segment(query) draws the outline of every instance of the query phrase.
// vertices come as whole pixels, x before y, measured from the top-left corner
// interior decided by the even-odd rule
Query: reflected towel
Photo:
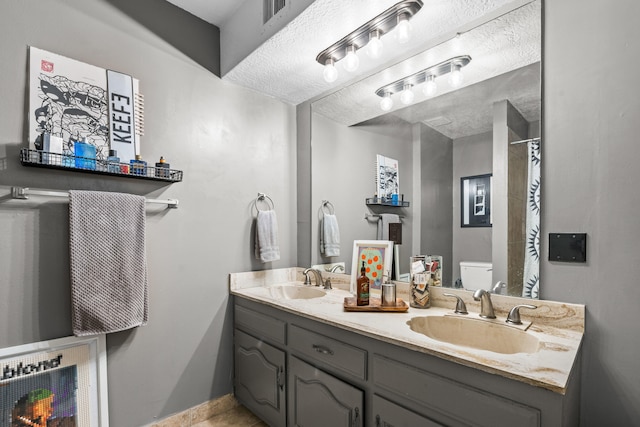
[[[383,213],[378,220],[377,237],[378,240],[389,240],[389,223],[401,223],[399,215]]]
[[[69,196],[71,286],[72,302],[72,323],[74,335],[81,336],[121,331],[146,324],[148,311],[145,233],[145,198],[137,195],[92,191],[79,191],[71,190]]]
[[[328,257],[336,256],[340,256],[340,236],[337,218],[334,214],[323,213],[321,237],[320,246],[321,253]]]
[[[277,238],[278,230],[276,214],[274,210],[261,211],[259,210],[257,215],[256,224],[255,257],[264,263],[279,260],[280,256],[279,248]]]

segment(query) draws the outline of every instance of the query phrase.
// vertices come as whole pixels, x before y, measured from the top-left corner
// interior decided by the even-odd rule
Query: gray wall
[[[548,253],[548,232],[584,232],[588,233],[587,264],[554,263],[543,259],[541,266],[541,292],[543,298],[585,304],[587,317],[582,372],[582,425],[587,426],[637,426],[640,419],[640,335],[637,330],[640,296],[640,252],[637,245],[640,240],[640,195],[638,191],[640,151],[638,124],[640,120],[640,102],[637,72],[613,72],[609,66],[625,58],[623,70],[637,70],[640,66],[640,57],[626,54],[638,51],[640,4],[637,0],[621,0],[616,2],[565,0],[545,2],[543,36],[543,128],[542,133],[543,167],[542,202],[543,256]]]
[[[0,76],[0,226],[0,348],[71,335],[68,244],[68,204],[62,199],[33,197],[28,201],[7,200],[11,185],[57,189],[92,189],[127,192],[155,197],[180,199],[177,211],[149,206],[147,220],[147,256],[149,275],[149,325],[107,336],[110,419],[113,426],[140,426],[232,391],[232,313],[229,308],[228,273],[296,265],[295,200],[295,108],[260,94],[227,84],[213,74],[219,52],[217,29],[157,0],[136,0],[137,10],[154,11],[143,18],[123,12],[127,4],[102,0],[7,0],[0,2]],[[184,170],[184,182],[167,185],[146,181],[22,167],[18,160],[18,150],[26,145],[27,49],[28,44],[98,66],[113,68],[137,77],[146,102],[146,132],[142,144],[143,157],[152,162],[164,155],[174,168]],[[258,192],[266,192],[275,202],[280,228],[281,261],[264,265],[252,259],[252,203]],[[181,24],[181,44],[192,47],[187,54],[172,41],[175,23]]]
[[[404,216],[402,234],[403,242],[400,248],[400,258],[401,272],[407,273],[412,242],[412,208],[382,207],[368,207],[365,203],[365,199],[375,194],[375,169],[376,155],[379,154],[399,160],[399,171],[400,191],[407,201],[413,192],[412,139],[412,126],[406,123],[388,124],[381,125],[371,124],[349,127],[337,123],[318,114],[312,114],[311,167],[312,173],[311,230],[312,264],[345,261],[347,268],[347,272],[351,272],[353,240],[376,240],[377,221],[367,221],[364,217],[365,212],[374,213],[396,213]],[[318,242],[319,221],[319,210],[322,200],[329,200],[334,206],[340,227],[341,257],[321,258]]]
[[[456,139],[453,142],[453,223],[453,251],[452,278],[453,282],[460,277],[459,261],[473,261],[492,262],[492,227],[461,227],[460,210],[461,212],[460,178],[467,176],[481,175],[491,173],[493,168],[492,132],[485,133]]]
[[[423,124],[420,124],[421,159],[420,184],[421,188],[420,235],[420,252],[415,254],[436,255],[441,255],[443,259],[442,285],[451,285],[452,259],[453,246],[451,233],[453,221],[451,208],[452,204],[453,147],[451,139]]]

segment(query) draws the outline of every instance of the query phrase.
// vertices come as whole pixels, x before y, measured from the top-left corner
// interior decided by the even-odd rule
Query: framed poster
[[[96,335],[91,337],[70,337],[7,348],[0,350],[0,426],[21,426],[108,427],[108,413],[105,335]]]
[[[353,248],[350,288],[351,293],[355,294],[357,278],[359,277],[362,264],[364,262],[366,274],[370,281],[370,296],[381,298],[381,285],[383,282],[383,276],[386,275],[391,279],[390,275],[393,256],[393,241],[377,240],[355,240]]]
[[[492,227],[491,212],[491,196],[492,174],[461,177],[461,227]]]

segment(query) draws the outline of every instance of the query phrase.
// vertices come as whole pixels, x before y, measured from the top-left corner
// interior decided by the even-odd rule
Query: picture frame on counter
[[[370,281],[370,297],[381,298],[381,286],[385,275],[388,276],[391,274],[391,268],[393,257],[393,241],[379,240],[355,240],[353,246],[350,288],[351,293],[355,294],[357,278],[359,277],[362,264],[364,261],[366,270],[366,274]]]

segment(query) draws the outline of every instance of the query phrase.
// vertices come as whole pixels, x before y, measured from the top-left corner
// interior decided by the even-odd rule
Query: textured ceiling
[[[315,61],[317,54],[350,32],[396,3],[398,0],[316,0],[283,29],[263,44],[225,75],[223,79],[259,91],[295,105],[322,95],[359,79],[362,75],[367,75],[415,54],[428,46],[435,46],[459,32],[486,20],[527,1],[491,0],[424,0],[424,6],[411,20],[414,31],[412,40],[404,45],[397,44],[392,31],[381,39],[385,45],[383,56],[378,60],[372,60],[359,51],[360,63],[357,76],[343,70],[340,63],[336,64],[340,75],[335,83],[326,83],[322,77],[323,66]]]
[[[540,90],[539,66],[541,47],[541,0],[423,0],[424,6],[412,19],[413,39],[405,45],[398,45],[392,32],[383,36],[384,52],[380,59],[374,61],[359,51],[360,66],[355,74],[349,74],[337,63],[339,74],[336,82],[327,84],[322,77],[323,67],[314,60],[317,54],[356,28],[398,2],[400,0],[315,0],[303,12],[224,75],[223,79],[296,105],[305,101],[313,101],[313,110],[343,124],[353,125],[380,117],[379,97],[374,93],[379,87],[456,55],[470,55],[473,61],[464,69],[465,81],[463,88],[452,91],[443,78],[439,83],[438,96],[425,102],[420,90],[416,90],[416,102],[410,107],[401,106],[396,96],[393,115],[406,121],[431,123],[452,121],[459,126],[443,125],[433,127],[452,138],[486,127],[485,119],[473,112],[490,111],[490,104],[499,99],[509,99],[528,120],[539,120]],[[220,27],[241,5],[242,1],[214,0],[168,0],[174,4]],[[452,108],[453,100],[463,101],[463,107]],[[245,0],[261,5],[259,0]],[[538,63],[537,69],[527,65]],[[504,83],[498,76],[508,79]]]

